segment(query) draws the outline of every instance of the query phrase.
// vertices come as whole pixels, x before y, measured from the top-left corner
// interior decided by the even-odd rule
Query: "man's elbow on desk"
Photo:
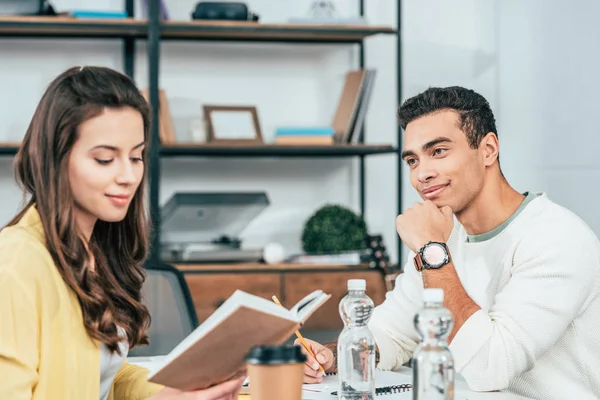
[[[534,343],[523,333],[519,334],[517,328],[509,329],[505,326],[492,321],[488,314],[481,310],[472,315],[463,325],[450,345],[454,358],[456,372],[460,374],[471,390],[479,392],[497,391],[507,389],[511,381],[522,373],[531,369],[535,365]]]

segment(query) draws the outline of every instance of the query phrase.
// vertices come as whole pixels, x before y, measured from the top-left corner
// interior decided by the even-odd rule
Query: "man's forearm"
[[[454,321],[454,326],[448,340],[451,342],[458,331],[469,318],[472,315],[481,309],[468,295],[459,279],[453,264],[449,263],[440,269],[436,270],[431,269],[422,271],[424,288],[440,288],[444,290],[444,306],[449,309],[453,315]]]

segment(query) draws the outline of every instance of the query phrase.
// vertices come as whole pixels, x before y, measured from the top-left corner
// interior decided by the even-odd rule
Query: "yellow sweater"
[[[44,235],[39,215],[34,207],[31,207],[16,226],[3,229],[0,233],[0,400],[98,400],[100,393],[100,344],[89,336],[85,330],[80,306],[76,297],[63,280],[44,244]],[[160,390],[161,386],[146,382],[147,369],[125,363],[116,375],[109,397],[110,400],[137,400],[146,399]]]

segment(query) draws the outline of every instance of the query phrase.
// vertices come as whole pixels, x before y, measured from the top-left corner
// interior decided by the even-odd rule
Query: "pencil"
[[[305,349],[315,360],[319,365],[319,369],[325,376],[325,372],[322,366],[318,361],[313,353],[303,337],[297,329],[295,333],[298,338]],[[275,303],[283,307],[283,306],[275,295],[273,295],[272,298]]]

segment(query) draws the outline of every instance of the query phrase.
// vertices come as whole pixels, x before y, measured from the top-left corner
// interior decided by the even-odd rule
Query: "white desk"
[[[505,392],[474,392],[468,389],[466,382],[459,375],[455,382],[455,400],[532,400],[528,398]],[[145,367],[151,370],[160,362],[163,357],[161,355],[156,357],[132,357],[128,359],[129,363]],[[403,367],[395,372],[410,378],[412,373],[411,368]],[[412,394],[407,393],[406,398],[412,399]],[[400,398],[401,394],[394,396],[394,398]]]
[[[464,380],[461,376],[457,376],[455,383],[455,400],[533,400],[529,398],[506,392],[475,392],[470,390]],[[407,367],[403,367],[397,371],[395,371],[408,377],[412,376],[412,370]]]

